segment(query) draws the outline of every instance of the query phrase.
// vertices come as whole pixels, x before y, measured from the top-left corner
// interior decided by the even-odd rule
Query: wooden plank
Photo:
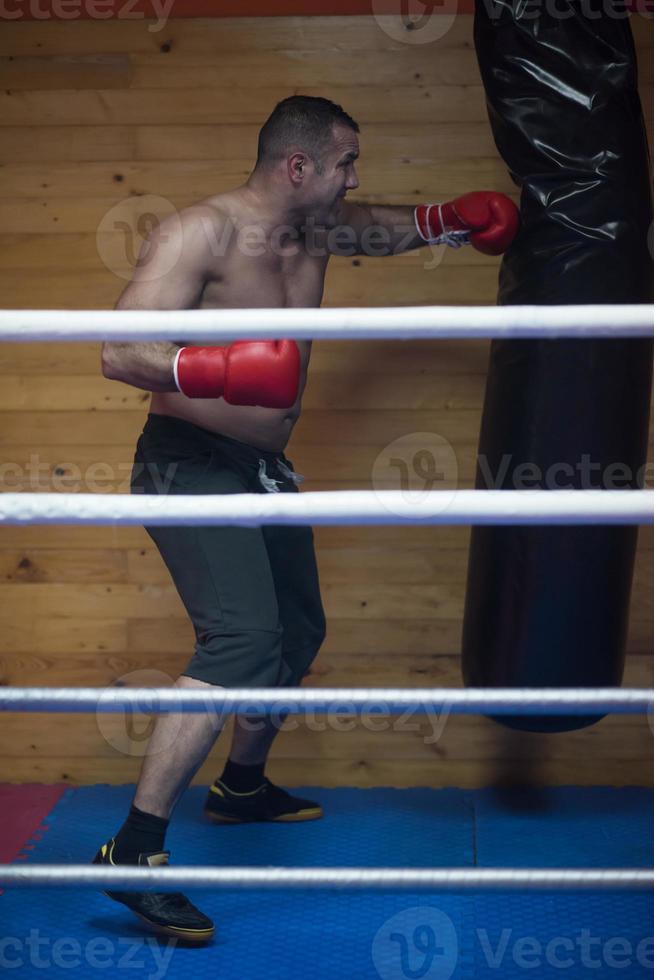
[[[441,527],[406,527],[389,525],[377,527],[359,527],[355,526],[335,527],[314,527],[314,538],[317,549],[322,552],[332,549],[381,547],[394,551],[401,548],[424,550],[429,548],[450,549],[457,551],[467,549],[470,535],[470,528],[461,526]]]
[[[450,654],[460,648],[460,634],[461,626],[459,620],[406,618],[402,620],[382,618],[374,629],[362,618],[339,618],[330,619],[323,652],[330,655],[358,651],[365,655],[372,655],[382,658],[412,655]],[[130,654],[158,651],[158,656],[167,653],[185,657],[192,648],[193,636],[191,627],[183,616],[165,620],[140,618],[130,618],[127,624]]]
[[[111,159],[101,162],[86,162],[82,169],[73,163],[50,162],[44,175],[42,163],[5,164],[2,170],[2,191],[4,199],[27,198],[67,199],[67,207],[74,211],[78,199],[103,199],[113,201],[131,194],[156,194],[174,198],[177,205],[188,200],[197,200],[242,185],[249,173],[254,160],[249,157],[240,160],[224,160],[218,168],[213,161],[185,160],[171,162],[165,159],[151,162]],[[492,187],[508,193],[516,193],[503,162],[496,156],[470,158],[456,154],[437,163],[403,160],[389,165],[385,160],[364,155],[358,163],[362,196],[407,195],[408,199],[421,195],[428,200],[445,200],[471,190]]]
[[[290,454],[298,456],[301,448],[303,459],[311,459],[316,446],[334,445],[334,426],[340,435],[338,455],[354,454],[351,447],[368,447],[364,451],[385,449],[393,440],[432,432],[454,445],[457,454],[467,449],[475,451],[480,418],[475,410],[461,410],[457,412],[412,410],[362,411],[309,409],[302,416],[293,433]],[[36,437],[53,446],[57,441],[60,447],[93,445],[105,447],[133,445],[146,419],[142,411],[111,411],[92,413],[68,412],[46,413],[24,410],[0,413],[0,445],[16,447],[34,445]]]
[[[408,489],[415,491],[426,489],[425,479],[415,467],[416,452],[426,450],[441,468],[443,479],[436,477],[435,489],[472,489],[475,485],[477,450],[475,443],[460,443],[445,434],[442,419],[434,418],[430,428],[407,434],[406,430],[396,441],[381,430],[375,444],[350,442],[336,445],[321,440],[320,431],[306,426],[287,450],[297,471],[305,477],[304,490],[338,491],[360,489]],[[127,493],[130,489],[134,445],[101,448],[91,445],[49,446],[29,443],[4,447],[0,473],[0,489],[13,492],[78,492]],[[490,471],[485,484],[486,489],[494,489],[497,474]],[[408,470],[409,483],[401,472],[399,460],[403,460]],[[315,445],[310,444],[312,431],[316,437]],[[650,471],[647,485],[651,487],[652,476]],[[449,441],[452,449],[448,449],[443,439]]]
[[[0,390],[0,411],[16,411],[22,409],[38,411],[65,411],[90,412],[140,410],[146,409],[150,399],[150,393],[129,386],[106,380],[100,375],[99,357],[96,375],[57,375],[56,379],[44,383],[42,377],[31,375],[5,375]]]
[[[410,585],[394,586],[377,584],[373,586],[359,585],[356,589],[325,583],[322,588],[322,595],[327,617],[341,617],[351,618],[358,615],[363,619],[405,619],[416,618],[453,619],[462,617],[464,600],[463,587],[447,581],[433,583],[428,586]]]
[[[92,651],[63,649],[55,655],[51,652],[40,654],[33,649],[0,651],[0,678],[3,684],[33,686],[102,686],[115,683],[160,685],[173,681],[186,666],[193,648],[191,630],[182,630],[182,624],[175,621],[173,627],[179,639],[177,648],[173,653],[160,650],[107,651],[112,635],[96,629],[94,624],[88,624],[86,634],[96,636],[105,649]],[[304,686],[314,688],[399,688],[422,689],[429,687],[460,688],[462,683],[460,657],[456,655],[414,654],[403,650],[400,642],[391,657],[381,655],[379,651],[343,654],[325,651],[320,653],[310,670]],[[654,657],[645,655],[628,657],[624,681],[624,686],[649,687],[654,683]]]
[[[103,21],[101,25],[89,21],[73,20],[64,24],[53,22],[22,22],[0,39],[0,54],[16,56],[53,56],[122,53],[127,52],[151,57],[167,66],[173,58],[194,62],[203,57],[216,62],[223,53],[262,51],[322,50],[328,39],[337,51],[362,51],[384,52],[408,48],[419,53],[421,45],[411,45],[395,40],[370,17],[327,18],[297,17],[254,20],[246,18],[194,21],[174,19],[167,22],[165,30],[150,30],[154,25],[127,18]],[[439,43],[442,48],[470,46],[472,35],[472,17],[457,17]]]
[[[388,410],[481,411],[486,378],[479,375],[439,375],[400,376],[389,374],[374,375],[337,372],[317,372],[312,369],[309,384],[303,399],[304,410],[333,408],[337,410]],[[147,408],[149,393],[104,379],[97,375],[58,375],[52,382],[44,384],[42,378],[31,375],[5,375],[0,390],[0,411],[14,411],[25,409],[32,411],[77,411],[82,412],[135,411]]]
[[[528,761],[508,758],[492,763],[482,760],[456,761],[433,759],[426,763],[420,760],[387,761],[383,759],[329,760],[312,759],[310,768],[293,760],[272,759],[267,773],[276,783],[290,787],[317,784],[325,787],[350,786],[365,788],[377,786],[393,786],[400,788],[416,786],[476,788],[520,782],[538,786],[654,785],[653,768],[640,758],[628,760],[605,760],[589,756],[581,766],[578,759],[545,761],[532,765]],[[13,782],[64,783],[75,785],[106,783],[114,785],[135,784],[142,759],[117,754],[107,759],[77,759],[66,756],[56,758],[0,757],[0,780]],[[209,785],[221,770],[227,750],[226,741],[209,758],[194,777],[193,785]]]
[[[135,440],[126,446],[101,446],[88,444],[62,446],[31,443],[4,447],[1,474],[7,486],[11,483],[15,490],[31,490],[42,482],[57,490],[69,490],[84,485],[88,492],[95,492],[93,484],[107,492],[127,492],[133,463]],[[337,444],[323,443],[313,446],[309,443],[292,442],[287,454],[306,479],[305,489],[309,482],[342,489],[355,486],[370,487],[374,463],[385,446],[386,438],[373,445],[360,444],[353,448]],[[456,446],[460,482],[467,484],[474,474],[476,446]],[[397,467],[389,471],[389,478],[397,479]],[[386,479],[379,478],[378,485],[385,485]]]
[[[303,440],[293,442],[288,451],[298,473],[304,475],[304,491],[326,491],[404,489],[416,492],[426,489],[425,475],[414,469],[417,451],[426,450],[441,468],[433,485],[435,489],[472,489],[475,485],[477,449],[474,443],[458,444],[450,439],[451,449],[439,450],[444,444],[443,425],[391,440],[382,432],[375,445],[353,443],[338,445],[322,442],[316,430],[316,445],[310,445],[311,429],[305,428]],[[70,446],[45,446],[31,444],[4,446],[0,474],[0,489],[4,492],[129,493],[134,445],[99,448],[90,445]],[[498,475],[490,471],[485,482],[485,489],[494,489]],[[404,460],[408,475],[403,475],[399,460]],[[651,488],[651,472],[647,483]]]
[[[463,688],[460,654],[452,652],[460,646],[452,644],[449,655],[435,651],[428,653],[415,653],[407,650],[400,633],[395,650],[386,649],[394,656],[383,655],[377,650],[359,650],[347,653],[330,650],[325,646],[312,666],[310,674],[305,682],[307,686],[319,688],[323,687],[346,688],[350,686],[419,688],[432,687]],[[624,687],[650,687],[654,685],[654,656],[648,654],[627,656],[623,682]],[[634,720],[642,716],[615,716]],[[398,633],[397,624],[390,622],[389,626]],[[337,628],[343,624],[337,622]]]
[[[478,414],[474,411],[461,411],[456,413],[411,410],[375,411],[322,410],[317,409],[304,412],[293,434],[294,451],[307,443],[314,446],[333,443],[335,424],[341,437],[341,452],[348,446],[374,446],[378,441],[380,449],[409,433],[426,433],[435,432],[458,448],[476,440],[479,426]],[[144,419],[142,411],[108,411],[100,413],[62,412],[44,413],[24,409],[16,412],[0,413],[0,445],[27,445],[37,438],[62,445],[95,444],[103,447],[133,444],[142,428]]]
[[[282,53],[327,50],[331,54],[356,52],[359,59],[362,52],[408,52],[414,57],[437,62],[449,48],[462,48],[472,55],[472,17],[459,13],[436,45],[396,41],[391,33],[380,29],[376,20],[368,16],[342,18],[306,17],[247,19],[194,20],[172,19],[163,31],[151,30],[141,20],[121,19],[103,21],[99,32],[97,22],[71,21],[64,24],[53,22],[22,22],[0,40],[0,54],[11,56],[87,56],[101,49],[103,54],[121,54],[128,51],[167,65],[173,57],[196,63],[200,57],[217,62],[232,54],[246,56],[254,51]],[[652,47],[650,17],[633,16],[632,25],[639,49]],[[646,78],[652,78],[648,61],[642,57],[641,73]],[[433,57],[434,46],[439,50],[439,57]],[[381,57],[376,70],[383,69]]]
[[[13,272],[0,272],[0,287],[3,297],[3,308],[24,309],[91,309],[95,308],[106,309],[113,308],[126,284],[125,280],[117,278],[109,272],[85,272],[83,276],[71,271],[62,272],[55,267],[45,271],[41,270]],[[57,248],[53,248],[53,264]]]
[[[39,548],[33,549],[26,548],[20,550],[0,549],[0,581],[4,583],[24,584],[29,583],[108,583],[120,582],[125,583],[132,580],[128,575],[129,553],[111,549],[103,551],[85,549],[81,551]]]
[[[407,297],[411,297],[414,305],[495,305],[498,291],[498,267],[490,265],[477,268],[473,271],[463,266],[449,267],[439,275],[438,267],[439,257],[438,251],[434,257],[434,268],[406,268],[400,273],[390,277],[381,260],[365,267],[355,259],[348,265],[344,259],[335,259],[329,267],[326,280],[325,306],[360,306],[371,307],[402,306],[406,304]]]
[[[490,344],[485,341],[413,341],[322,341],[314,343],[310,369],[310,378],[321,372],[339,373],[353,376],[395,375],[403,382],[410,375],[412,383],[417,376],[486,375]],[[0,347],[0,375],[31,375],[46,376],[92,375],[100,380],[100,345],[91,343],[37,343],[33,344],[3,343]],[[116,382],[111,382],[123,394],[136,390]]]
[[[640,62],[640,74],[641,78],[650,78],[654,77],[651,72],[652,65],[650,56],[648,57],[651,48],[654,47],[654,34],[652,30],[652,21],[654,18],[651,12],[647,15],[643,9],[641,12],[631,16],[630,21],[637,49],[641,55]]]
[[[0,608],[11,608],[17,617],[50,615],[58,618],[76,616],[92,619],[106,619],[120,615],[129,618],[171,619],[183,616],[183,608],[173,586],[110,584],[52,584],[0,585]],[[347,587],[327,584],[322,590],[327,617],[360,618],[364,620],[387,619],[452,619],[461,617],[463,605],[462,588],[448,582],[424,586],[417,585],[360,587],[354,590]]]
[[[153,197],[130,196],[83,198],[45,197],[42,189],[40,197],[28,198],[18,196],[0,198],[0,219],[4,235],[49,236],[48,248],[53,248],[52,236],[91,235],[96,242],[98,226],[112,210],[117,221],[116,208],[120,206],[120,220],[126,221],[131,229],[137,229],[139,217],[145,210],[153,214]],[[388,206],[417,206],[425,197],[446,200],[458,195],[459,191],[443,184],[438,175],[434,174],[431,180],[425,182],[426,191],[411,186],[397,193],[385,189],[378,193],[367,191],[352,196],[351,201]],[[456,264],[476,267],[496,265],[496,260],[472,249],[463,252],[443,251],[442,265]],[[125,262],[125,237],[123,232],[109,233],[102,232],[103,257],[108,248],[118,253],[120,267],[131,268],[131,264]],[[177,196],[174,201],[158,202],[162,210],[171,206],[180,209],[195,203],[202,194]],[[223,190],[230,190],[237,186],[237,182],[222,178],[215,181],[211,193],[219,193],[218,183],[224,184]],[[416,253],[408,253],[403,257],[410,263]],[[420,265],[432,254],[425,249]],[[474,185],[468,184],[464,190],[475,190]],[[394,262],[390,256],[386,261]],[[477,177],[476,184],[482,183]]]
[[[80,54],[76,56],[26,57],[0,56],[0,86],[5,92],[18,90],[89,89],[102,89],[125,88],[129,86],[132,72],[130,54],[117,52],[112,54]]]
[[[381,546],[364,548],[330,548],[319,555],[319,571],[323,583],[353,586],[363,585],[369,587],[386,584],[429,584],[445,577],[461,586],[466,577],[468,556],[467,550],[441,552],[429,549],[395,549],[391,551]],[[130,549],[127,553],[127,581],[136,584],[167,584],[171,579],[157,549]],[[0,552],[0,574],[4,566],[14,567],[6,557],[21,553]]]
[[[170,577],[155,546],[124,549],[57,548],[8,548],[0,542],[0,576],[2,581],[17,584],[37,583],[76,582],[152,584],[169,584]],[[330,547],[318,549],[320,575],[324,583],[371,586],[381,584],[429,584],[444,576],[459,586],[465,582],[468,558],[467,548],[442,549],[435,539],[432,544],[405,547],[401,545],[392,549],[377,542],[356,547]],[[654,574],[654,552],[641,550],[638,555],[634,579],[636,600],[646,602],[649,584]]]
[[[324,305],[328,307],[351,306],[369,307],[383,305],[494,305],[497,291],[497,274],[492,267],[483,267],[479,271],[461,266],[446,273],[412,270],[382,282],[382,276],[361,275],[359,269],[353,270],[358,274],[346,276],[342,282],[330,272]],[[0,271],[0,289],[3,295],[3,308],[86,309],[113,308],[130,277],[126,271],[123,278],[107,270],[103,272],[90,269],[80,275],[79,271],[62,271],[54,266],[45,270],[28,268]],[[50,252],[53,264],[58,248],[55,237]],[[406,303],[409,296],[414,303]]]
[[[404,159],[438,160],[453,154],[467,156],[492,156],[495,148],[489,127],[482,127],[475,123],[448,123],[432,129],[420,124],[375,124],[367,127],[362,142],[363,152],[373,157],[380,156],[389,162]],[[245,125],[192,126],[142,126],[130,128],[134,138],[134,156],[141,160],[151,160],[166,157],[170,159],[214,159],[218,161],[246,156],[255,158],[258,133],[258,127]],[[86,146],[87,155],[81,159],[100,159],[87,154],[96,153],[96,127],[69,127],[75,146]],[[45,142],[44,130],[39,130],[37,144],[33,149],[47,155],[52,145],[53,159],[75,159],[61,155],[65,150],[61,143],[53,141]],[[9,159],[36,159],[33,152],[19,158],[10,155]],[[118,130],[122,127],[103,127],[102,132]],[[19,128],[9,128],[7,135],[17,133]]]
[[[148,160],[166,158],[170,160],[212,159],[219,168],[222,162],[245,157],[255,162],[259,126],[220,123],[209,125],[71,125],[66,128],[67,140],[62,141],[58,127],[6,126],[0,163],[35,162],[43,159],[61,162],[114,160],[118,158]],[[455,155],[492,157],[494,146],[489,128],[474,122],[443,123],[433,130],[422,123],[373,124],[366,127],[363,151],[373,157],[385,157],[387,162],[414,159],[437,161]]]
[[[224,125],[228,123],[262,125],[274,105],[288,96],[290,84],[269,82],[264,92],[243,82],[246,77],[242,65],[237,72],[238,84],[198,87],[141,89],[107,88],[35,91],[9,88],[0,93],[0,127],[12,126],[183,125]],[[486,104],[482,85],[419,85],[414,81],[408,85],[356,84],[349,79],[345,86],[335,73],[329,96],[346,107],[360,125],[414,122],[427,126],[445,123],[473,122],[486,124]],[[300,81],[303,94],[310,96],[323,96],[323,90],[312,86]]]
[[[0,608],[11,608],[17,618],[33,616],[39,618],[50,616],[57,619],[73,617],[102,620],[115,617],[148,617],[165,619],[184,616],[183,608],[174,587],[136,586],[116,584],[71,585],[57,584],[0,585]]]
[[[47,376],[48,380],[40,383],[51,386],[53,376],[66,375],[92,375],[100,378],[101,363],[99,343],[36,343],[32,344],[4,343],[0,345],[0,375],[30,375]]]
[[[26,618],[20,619],[14,614],[8,615],[10,607],[5,606],[3,616],[0,622],[0,652],[3,656],[4,664],[0,675],[4,677],[4,671],[8,669],[9,660],[4,660],[4,656],[10,658],[25,654],[38,657],[41,662],[41,670],[49,669],[53,664],[52,658],[75,653],[88,652],[95,656],[99,653],[116,653],[126,650],[128,628],[125,620],[118,617],[118,610],[113,610],[114,618],[91,619],[73,614],[67,617],[39,617],[36,610]],[[3,684],[10,680],[5,678]]]
[[[134,157],[137,132],[134,127],[93,125],[86,127],[67,127],[65,141],[61,137],[61,132],[58,127],[41,127],[36,129],[30,126],[12,126],[3,131],[4,136],[0,158],[0,163],[27,161],[97,161],[123,157],[129,159]]]
[[[153,547],[151,540],[142,528],[115,525],[106,527],[86,526],[70,526],[8,525],[2,527],[0,533],[0,548],[7,549],[34,548],[111,549],[127,550]],[[460,550],[466,548],[469,536],[469,528],[455,526],[436,528],[390,526],[380,527],[316,527],[313,532],[317,547],[322,551],[334,548],[350,548],[383,547],[393,549],[398,547],[423,549],[433,548]]]
[[[94,227],[93,234],[46,230],[35,234],[21,232],[0,234],[0,270],[51,269],[57,249],[65,250],[65,256],[81,270],[97,270],[106,266],[115,274],[131,278],[139,238],[135,230],[139,217],[146,213],[160,216],[170,210],[169,202],[158,202],[159,208],[150,205],[150,197],[143,206],[140,198],[134,197],[125,202],[125,209],[121,213],[121,220],[133,222],[128,241],[124,232],[103,232],[98,236]],[[432,274],[442,266],[450,267],[453,275],[463,269],[467,270],[467,275],[477,277],[484,274],[480,269],[491,270],[496,277],[499,262],[497,258],[485,256],[473,249],[455,250],[441,246],[433,249],[425,248],[395,256],[374,255],[362,256],[334,256],[331,261],[332,275],[336,274],[341,278],[353,269],[357,269],[357,278],[413,274]],[[58,216],[41,200],[41,211],[48,213],[44,220],[46,224]],[[218,263],[222,256],[213,243],[212,252]],[[411,218],[410,223],[400,226],[402,230],[415,231]],[[101,221],[107,214],[99,209],[95,217]],[[252,270],[258,269],[258,263],[253,259]],[[107,202],[107,211],[114,205]]]
[[[432,547],[394,548],[369,546],[361,548],[329,548],[319,550],[319,568],[322,581],[335,585],[360,586],[430,584],[446,578],[458,588],[465,585],[468,565],[468,549],[441,549],[436,541]],[[161,560],[156,549],[131,549],[128,554],[129,582],[152,582],[158,584],[162,581]],[[635,603],[646,603],[647,593],[654,575],[654,552],[640,551],[636,565],[634,599]]]
[[[240,86],[217,80],[208,84],[206,78],[189,83],[194,71],[180,73],[185,87],[170,87],[170,73],[157,88],[124,88],[125,82],[112,88],[95,85],[87,88],[58,89],[51,86],[40,88],[34,83],[28,87],[6,88],[0,94],[0,126],[191,125],[262,124],[274,104],[288,96],[291,85],[299,85],[306,96],[322,96],[325,89],[314,87],[304,78],[293,83],[269,81],[264,90],[253,87],[242,64],[235,69]],[[465,83],[448,81],[443,84],[425,84],[413,64],[411,79],[385,85],[378,79],[374,85],[358,83],[347,74],[347,85],[343,85],[343,75],[334,70],[329,86],[330,98],[345,106],[360,125],[416,123],[429,127],[446,123],[478,123],[483,129],[488,125],[484,91],[472,67]],[[651,121],[654,111],[654,97],[651,84],[642,86],[641,96],[645,118]],[[195,74],[205,74],[212,69],[196,69]],[[442,60],[435,59],[443,70]]]
[[[165,673],[174,680],[186,666],[190,655],[190,648],[185,655],[164,659],[161,665],[152,653],[146,662],[137,656],[128,657],[121,651],[109,653],[95,653],[91,656],[73,655],[66,651],[64,656],[55,656],[49,651],[42,655],[27,651],[21,655],[15,653],[0,655],[0,676],[2,683],[15,686],[92,687],[104,687],[124,680],[129,681],[136,674],[145,683],[156,685],[162,684]],[[99,633],[105,647],[108,642],[106,634]],[[157,664],[156,668],[151,667],[153,663]]]
[[[8,651],[3,655],[0,673],[3,683],[14,685],[68,686],[116,684],[141,685],[147,682],[143,670],[154,671],[150,684],[161,685],[165,682],[156,672],[167,675],[171,683],[186,665],[193,648],[191,631],[182,629],[176,620],[173,627],[179,639],[177,649],[171,653],[159,649],[144,651],[97,651],[63,650],[57,656],[39,655],[32,649]],[[458,687],[462,684],[459,656],[438,656],[403,652],[398,649],[392,658],[380,656],[378,652],[345,654],[322,652],[313,665],[305,683],[311,687],[390,687],[394,686],[421,688],[428,686]],[[98,636],[103,635],[88,623],[88,632],[92,628]],[[648,657],[638,658],[650,664]]]
[[[297,16],[351,17],[357,15],[370,15],[370,0],[314,0],[310,9],[300,0],[275,0],[271,3],[262,0],[188,0],[184,6],[174,13],[176,18],[219,18],[234,17],[271,18]],[[158,29],[161,21],[168,16],[154,0],[135,0],[127,8],[122,0],[108,0],[101,8],[103,17],[127,17],[138,20],[147,19],[151,30]],[[47,19],[68,21],[72,19],[95,19],[98,15],[94,6],[82,7],[72,11],[54,0],[43,0],[36,10],[28,7],[21,11],[26,21]],[[393,0],[378,0],[376,12],[396,19],[397,8]],[[457,9],[470,15],[473,8],[470,0],[465,0]],[[413,5],[408,9],[412,15],[422,11],[422,7]],[[449,13],[449,8],[436,11]]]
[[[62,445],[74,445],[78,443],[92,444],[94,440],[97,447],[135,443],[144,421],[143,413],[139,411],[129,412],[91,413],[68,412],[44,413],[22,410],[18,412],[6,412],[0,418],[0,428],[4,429],[5,445],[16,445],[27,444],[37,435],[47,443],[59,440]],[[118,426],[119,431],[114,430],[114,426]]]
[[[351,760],[362,758],[393,760],[399,765],[406,760],[429,762],[435,757],[452,762],[485,761],[491,764],[506,751],[508,742],[513,759],[546,758],[549,762],[583,760],[588,756],[629,762],[638,757],[652,761],[652,750],[642,752],[644,738],[652,741],[647,719],[636,717],[626,721],[607,717],[589,729],[551,736],[528,732],[516,733],[507,732],[487,719],[453,715],[445,716],[408,711],[401,715],[389,715],[381,702],[374,710],[357,718],[344,700],[329,716],[292,717],[283,725],[273,749],[273,758],[308,762],[312,759]],[[110,758],[119,753],[127,756],[143,753],[142,739],[130,739],[123,713],[103,715],[101,730],[96,715],[49,716],[17,715],[7,713],[0,734],[0,758],[32,756],[39,758],[60,757],[67,753],[70,758]],[[137,732],[146,732],[151,726],[150,715],[135,711],[129,722]]]
[[[119,447],[77,446],[49,446],[29,444],[3,447],[3,462],[0,466],[0,482],[2,489],[14,492],[82,492],[129,493],[134,446]],[[357,446],[355,451],[336,445],[291,445],[290,455],[298,470],[306,479],[304,489],[323,490],[370,489],[373,466],[383,448],[384,440],[374,446]],[[472,485],[475,469],[476,447],[457,447],[459,483],[462,488]],[[398,471],[396,467],[386,475],[376,476],[376,487],[398,487],[397,478]]]
[[[297,88],[303,93],[314,89],[340,103],[359,121],[355,107],[337,89],[344,86],[368,87],[374,79],[375,85],[386,88],[395,84],[402,87],[417,86],[480,86],[479,67],[471,46],[461,43],[448,47],[448,36],[431,45],[401,45],[385,52],[383,57],[367,46],[367,41],[357,48],[355,57],[347,45],[348,39],[328,31],[323,35],[323,47],[309,48],[295,44],[272,52],[252,48],[237,51],[225,50],[217,57],[198,55],[192,59],[180,46],[163,59],[159,54],[134,52],[132,82],[133,89],[191,88],[197,90],[231,87],[236,77],[244,85],[262,94],[270,87],[285,87],[287,95]],[[183,65],[183,70],[172,72],[170,64]]]
[[[146,652],[91,652],[64,650],[55,657],[51,654],[41,655],[30,649],[2,654],[0,661],[0,678],[3,684],[35,686],[102,686],[110,684],[142,685],[147,684],[158,686],[173,681],[186,666],[193,648],[190,632],[173,654],[159,650]],[[394,657],[392,662],[376,654],[339,655],[321,654],[313,666],[306,682],[307,686],[372,687],[396,686],[418,688],[429,686],[461,686],[459,657],[433,656],[403,654]]]

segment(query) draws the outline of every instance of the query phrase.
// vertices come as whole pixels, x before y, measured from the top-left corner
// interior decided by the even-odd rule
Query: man
[[[517,210],[505,196],[481,191],[448,204],[417,208],[354,205],[344,199],[357,186],[358,126],[344,110],[327,100],[297,96],[280,103],[261,130],[256,168],[243,186],[200,203],[161,223],[143,250],[133,280],[119,301],[118,309],[150,309],[318,307],[322,299],[326,269],[331,253],[363,254],[368,241],[373,255],[388,255],[444,239],[454,246],[472,240],[481,250],[496,254],[507,248],[517,229]],[[132,491],[185,493],[296,492],[299,479],[283,453],[299,416],[312,344],[287,342],[236,343],[226,348],[164,343],[103,345],[103,374],[152,393],[150,413],[137,447]],[[149,529],[194,624],[197,639],[193,659],[175,685],[180,688],[298,686],[321,646],[326,631],[310,528],[175,527]],[[209,713],[159,717],[146,757],[132,807],[123,827],[96,855],[96,864],[166,864],[164,837],[172,810],[216,741],[219,724]],[[209,790],[205,812],[218,822],[308,820],[323,815],[318,804],[293,797],[264,778],[264,766],[277,729],[268,718],[237,718],[227,767]],[[155,929],[191,941],[207,941],[214,925],[182,895],[111,892],[110,896],[127,905]]]

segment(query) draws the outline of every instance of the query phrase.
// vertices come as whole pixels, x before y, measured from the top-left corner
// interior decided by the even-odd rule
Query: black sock
[[[139,854],[144,853],[161,852],[164,848],[165,836],[169,821],[161,817],[141,811],[132,804],[127,819],[115,837],[114,859],[119,863],[137,862]]]
[[[264,772],[265,764],[248,766],[235,763],[229,760],[226,764],[220,780],[233,792],[244,793],[252,792],[261,786],[264,781]]]

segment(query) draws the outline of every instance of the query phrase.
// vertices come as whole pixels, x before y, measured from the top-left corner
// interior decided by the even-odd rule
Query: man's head
[[[272,173],[285,178],[294,206],[305,215],[314,217],[319,223],[332,224],[336,221],[336,213],[340,202],[348,190],[356,189],[358,182],[354,164],[359,155],[358,124],[338,105],[324,98],[293,96],[278,104],[260,132],[257,163],[255,173]]]

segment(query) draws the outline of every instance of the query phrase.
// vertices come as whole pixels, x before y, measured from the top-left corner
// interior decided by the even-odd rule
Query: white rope
[[[246,867],[212,868],[164,867],[160,868],[108,867],[77,865],[0,865],[0,885],[6,887],[73,887],[79,889],[131,888],[138,891],[187,888],[260,889],[331,889],[336,888],[361,889],[446,890],[466,888],[485,889],[597,890],[654,889],[654,869],[609,869],[473,868],[402,869],[384,868],[318,868]]]
[[[397,714],[412,709],[419,713],[564,715],[585,715],[591,713],[648,714],[654,706],[654,688],[495,688],[357,689],[250,688],[244,689],[114,688],[58,688],[0,687],[0,711],[65,712],[120,712],[129,707],[144,713],[163,713],[172,711],[232,713],[236,712],[252,714],[270,712],[296,714],[309,710],[322,714],[384,712]]]
[[[0,340],[23,342],[48,341],[133,341],[190,340],[207,343],[243,339],[429,339],[533,338],[648,337],[654,335],[654,305],[586,305],[576,306],[442,307],[265,309],[157,311],[0,310]]]
[[[172,525],[235,525],[239,526],[284,525],[513,525],[654,524],[654,491],[648,490],[442,490],[406,493],[402,491],[350,491],[310,492],[299,494],[149,495],[57,493],[0,493],[0,524],[110,524],[159,526]]]

